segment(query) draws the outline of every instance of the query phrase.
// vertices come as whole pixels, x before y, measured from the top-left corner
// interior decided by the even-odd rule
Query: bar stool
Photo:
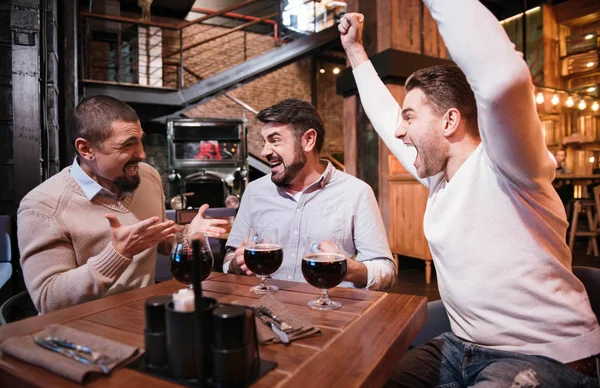
[[[573,200],[573,211],[570,234],[569,237],[569,247],[572,252],[576,235],[588,237],[588,242],[587,252],[588,256],[593,251],[594,256],[600,256],[598,245],[596,238],[600,235],[600,230],[598,227],[599,218],[598,217],[598,209],[600,209],[600,186],[594,188],[593,193],[594,197],[593,199],[577,198]],[[588,220],[588,230],[579,230],[579,214],[584,211]]]

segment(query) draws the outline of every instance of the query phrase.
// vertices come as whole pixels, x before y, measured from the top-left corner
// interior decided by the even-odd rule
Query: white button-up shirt
[[[335,169],[329,162],[326,170],[316,182],[295,196],[276,186],[268,175],[250,183],[242,197],[241,204],[227,242],[228,249],[236,249],[248,236],[250,228],[274,228],[278,230],[278,235],[284,254],[284,259],[280,269],[270,277],[277,279],[305,282],[301,268],[301,262],[306,250],[308,236],[327,235],[329,239],[340,241],[345,254],[366,265],[368,273],[367,288],[378,290],[390,288],[397,278],[397,263],[390,251],[382,218],[372,189],[364,182],[350,175]],[[223,268],[226,273],[233,255],[228,254]],[[352,287],[352,283],[344,282],[340,286]]]

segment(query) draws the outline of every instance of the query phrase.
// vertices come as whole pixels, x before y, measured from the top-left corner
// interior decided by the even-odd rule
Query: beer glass
[[[329,239],[323,235],[318,236],[310,236],[307,240],[307,247],[302,262],[301,268],[304,277],[309,284],[322,290],[319,299],[308,302],[308,306],[313,310],[328,311],[341,308],[341,303],[331,300],[328,295],[328,289],[339,285],[343,280],[347,272],[347,265],[346,256],[340,249],[341,244],[334,239]]]
[[[250,231],[244,253],[244,258],[246,266],[260,278],[260,284],[250,289],[251,292],[257,294],[264,294],[268,292],[275,292],[279,290],[277,286],[267,284],[267,280],[268,276],[276,272],[282,264],[283,258],[283,251],[278,238],[277,229],[257,228],[252,228]]]
[[[170,263],[170,270],[173,276],[176,280],[185,284],[192,288],[193,279],[192,262],[193,257],[192,252],[192,246],[185,241],[186,237],[181,233],[177,233],[173,246]],[[195,235],[194,238],[200,239],[200,252],[199,252],[201,276],[201,281],[206,279],[211,273],[214,259],[209,245],[207,236],[204,234],[202,235]]]

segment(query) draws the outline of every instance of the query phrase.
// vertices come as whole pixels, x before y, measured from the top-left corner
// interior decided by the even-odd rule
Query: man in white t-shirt
[[[340,24],[341,40],[350,61],[365,112],[388,147],[410,172],[430,190],[424,221],[424,229],[437,271],[440,294],[453,330],[411,351],[401,360],[397,373],[388,384],[412,387],[426,386],[529,387],[597,387],[597,356],[600,352],[600,330],[584,287],[571,271],[571,254],[565,243],[567,224],[564,207],[552,186],[556,165],[545,145],[533,98],[533,87],[528,67],[497,21],[485,7],[475,0],[424,0],[457,66],[438,66],[417,71],[406,82],[406,96],[401,108],[379,78],[361,44],[363,16],[359,14],[346,14]]]

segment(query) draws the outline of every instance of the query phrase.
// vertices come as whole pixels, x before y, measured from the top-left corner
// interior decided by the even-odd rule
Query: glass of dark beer
[[[176,280],[185,284],[192,288],[193,278],[192,246],[185,241],[185,236],[176,236],[172,251],[170,263],[170,270],[173,276]],[[214,259],[208,241],[208,237],[205,235],[194,236],[200,240],[200,250],[199,255],[200,261],[201,281],[206,279],[212,271]]]
[[[244,253],[244,258],[246,266],[260,278],[260,284],[251,288],[250,291],[256,294],[264,294],[268,292],[274,292],[278,291],[278,287],[267,283],[268,276],[276,272],[282,264],[283,258],[283,251],[278,238],[278,234],[276,229],[254,229],[253,227],[250,231]]]
[[[342,306],[340,302],[330,300],[327,289],[335,287],[342,282],[347,272],[347,266],[346,255],[339,248],[340,245],[332,241],[324,239],[309,238],[307,248],[301,266],[303,275],[307,282],[313,286],[321,289],[321,294],[318,299],[308,302],[308,306],[313,310],[328,311],[338,309]]]

